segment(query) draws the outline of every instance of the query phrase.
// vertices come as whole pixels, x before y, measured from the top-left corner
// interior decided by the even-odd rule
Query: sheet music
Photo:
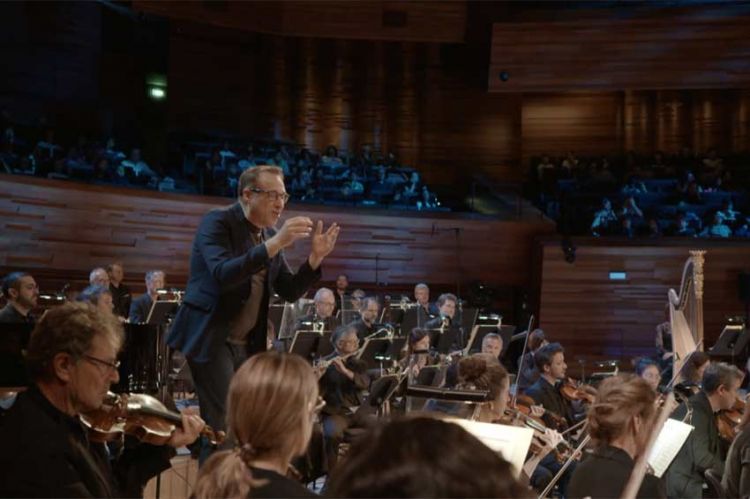
[[[503,458],[510,462],[517,478],[520,474],[533,437],[533,430],[528,428],[478,422],[455,418],[447,418],[448,421],[458,424],[471,433],[491,449],[501,454]]]
[[[654,471],[654,475],[658,478],[661,478],[684,444],[687,438],[694,427],[680,421],[669,418],[666,421],[649,455],[648,462]]]

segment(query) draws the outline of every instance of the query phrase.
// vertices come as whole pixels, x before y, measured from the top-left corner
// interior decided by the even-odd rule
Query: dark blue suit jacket
[[[251,233],[255,229],[245,217],[239,202],[227,207],[213,210],[204,216],[193,242],[190,264],[190,276],[183,302],[176,315],[167,339],[168,344],[184,353],[192,361],[203,363],[209,362],[218,348],[226,341],[229,331],[229,324],[241,310],[251,291],[251,276],[264,268],[268,269],[265,288],[258,319],[255,326],[248,336],[248,351],[265,350],[268,307],[269,296],[275,292],[288,301],[295,301],[313,284],[320,278],[321,269],[313,270],[306,259],[296,274],[291,271],[281,250],[274,258],[269,258],[265,244],[253,245]],[[264,229],[266,240],[275,234],[274,229]]]

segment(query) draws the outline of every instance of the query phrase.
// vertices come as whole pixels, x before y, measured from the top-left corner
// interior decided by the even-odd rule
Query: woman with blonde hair
[[[312,368],[303,358],[290,354],[269,351],[252,357],[241,366],[231,380],[227,402],[227,427],[236,440],[236,449],[218,452],[211,456],[201,469],[194,495],[198,499],[213,497],[226,497],[239,498],[251,496],[255,498],[310,497],[316,496],[296,481],[286,477],[293,459],[305,453],[311,436],[316,413],[320,409],[317,380]]]
[[[631,474],[636,460],[645,450],[656,416],[656,393],[646,380],[635,375],[630,374],[616,376],[605,380],[601,383],[594,402],[590,407],[588,413],[588,428],[595,446],[593,453],[577,466],[568,488],[568,497],[620,497]],[[646,498],[664,498],[665,493],[659,480],[655,476],[646,474],[636,497]]]

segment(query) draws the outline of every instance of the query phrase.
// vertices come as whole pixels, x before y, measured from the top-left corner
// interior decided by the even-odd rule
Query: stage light
[[[157,100],[162,100],[166,98],[166,91],[162,88],[156,87],[153,87],[149,88],[149,95],[152,99]]]

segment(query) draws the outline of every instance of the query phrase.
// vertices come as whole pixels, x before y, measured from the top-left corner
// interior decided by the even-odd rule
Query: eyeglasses
[[[281,192],[270,190],[265,190],[257,188],[250,188],[251,192],[266,194],[271,201],[274,202],[280,198],[284,204],[290,199],[291,195],[285,192]]]
[[[112,370],[113,371],[117,371],[121,364],[121,361],[109,362],[92,356],[86,355],[81,356],[87,360],[97,365],[101,365],[106,367],[108,371]]]

